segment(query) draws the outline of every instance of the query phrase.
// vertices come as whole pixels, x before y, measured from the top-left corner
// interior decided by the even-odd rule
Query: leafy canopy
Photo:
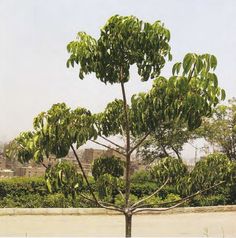
[[[35,118],[33,123],[34,131],[30,132],[23,132],[12,142],[14,146],[11,151],[14,151],[21,162],[27,162],[32,159],[39,163],[43,162],[44,158],[48,158],[51,156],[58,158],[62,158],[66,156],[70,149],[71,145],[76,144],[77,148],[84,144],[88,140],[93,137],[96,138],[97,134],[95,127],[95,121],[94,117],[89,110],[82,108],[77,108],[73,110],[67,107],[65,103],[59,103],[53,105],[48,111],[42,112]]]
[[[196,191],[213,185],[222,181],[226,181],[229,182],[233,179],[235,180],[233,172],[234,166],[234,165],[225,154],[218,153],[214,153],[209,155],[205,158],[196,163],[195,167],[191,173],[192,187],[193,191],[196,190]]]
[[[160,73],[161,68],[163,68],[165,63],[165,57],[169,56],[171,59],[169,42],[170,38],[170,33],[159,20],[152,24],[144,22],[133,16],[129,16],[125,17],[116,15],[109,19],[105,25],[101,30],[99,39],[95,39],[89,35],[83,32],[79,32],[76,39],[68,44],[67,49],[70,54],[67,64],[68,67],[77,64],[80,66],[79,78],[83,79],[85,74],[91,73],[95,73],[97,78],[106,83],[108,82],[112,84],[120,82],[120,76],[122,73],[123,82],[127,82],[129,79],[129,70],[131,65],[136,64],[140,76],[142,81],[146,81],[150,78],[157,77]]]

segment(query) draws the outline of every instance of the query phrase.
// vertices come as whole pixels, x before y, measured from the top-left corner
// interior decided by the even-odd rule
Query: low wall
[[[108,210],[101,208],[0,208],[0,216],[7,215],[118,215],[121,213],[114,211]],[[168,214],[189,213],[195,213],[216,212],[236,212],[236,205],[230,205],[228,206],[218,206],[196,207],[183,207],[177,208],[170,210],[161,212],[149,211],[138,213],[138,215],[147,214],[163,214],[161,215]]]

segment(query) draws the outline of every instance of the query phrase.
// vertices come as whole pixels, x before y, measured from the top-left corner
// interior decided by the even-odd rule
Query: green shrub
[[[41,196],[38,194],[30,194],[26,195],[16,196],[9,195],[0,200],[0,207],[4,207],[11,208],[15,207],[28,208],[42,207],[42,201],[43,196]]]
[[[125,203],[125,201],[124,197],[122,197],[119,193],[115,198],[115,205],[122,207],[124,207]],[[136,196],[132,194],[130,194],[130,203],[133,204],[138,201],[138,200],[137,196]]]
[[[42,207],[59,208],[65,208],[72,207],[72,201],[71,197],[64,198],[66,197],[63,194],[59,193],[57,194],[50,194],[44,197],[42,197]]]
[[[220,194],[222,195],[211,195],[207,196],[199,195],[193,198],[190,202],[190,206],[209,206],[226,205],[227,203],[227,199],[224,195]]]
[[[114,156],[104,156],[106,157],[102,157],[95,159],[92,165],[92,174],[95,180],[96,180],[101,176],[105,174],[108,174],[113,176],[114,177],[119,177],[123,176],[124,172],[124,161],[121,160],[121,159]]]
[[[131,181],[135,183],[143,183],[147,182],[151,180],[150,173],[148,170],[137,170],[139,171],[135,171],[133,175],[131,177]]]
[[[147,204],[148,208],[149,207],[159,206],[157,205],[163,202],[162,201],[161,197],[157,196],[151,196],[153,197],[149,198],[140,204],[142,205]],[[145,196],[140,199],[143,199],[145,198],[149,196]]]
[[[135,183],[131,184],[131,193],[140,198],[140,197],[147,196],[151,194],[157,190],[160,186],[153,182],[146,182],[144,183]],[[178,193],[175,191],[177,191],[176,187],[171,185],[166,185],[160,190],[158,194],[161,198],[165,198],[169,193]]]
[[[131,193],[138,197],[143,197],[145,195],[149,195],[157,190],[158,187],[157,187],[156,183],[148,182],[144,183],[132,183],[131,186]]]
[[[15,177],[17,178],[12,178],[4,179],[0,180],[0,198],[4,198],[8,195],[17,196],[31,194],[38,194],[42,196],[48,194],[44,179],[43,177],[34,177],[30,178],[20,177]]]
[[[165,197],[166,198],[162,200],[162,203],[164,203],[163,207],[169,207],[176,204],[176,201],[180,200],[182,198],[177,194],[170,193]],[[183,203],[182,207],[184,205]]]
[[[191,174],[192,188],[192,192],[193,192],[207,188],[212,186],[222,181],[227,181],[227,184],[229,184],[231,175],[231,162],[225,154],[217,153],[213,153],[202,159],[198,162],[196,164]],[[213,189],[212,189],[207,192],[208,195],[212,194],[216,195],[222,191],[222,187],[223,186],[219,186]],[[223,187],[225,187],[225,183],[224,185]]]
[[[163,158],[157,161],[150,171],[152,181],[153,180],[157,182],[160,186],[166,182],[167,178],[169,178],[169,180],[168,184],[174,185],[178,183],[179,180],[183,177],[188,175],[188,171],[187,167],[183,162],[181,159],[179,159],[171,157],[165,157],[167,158]]]

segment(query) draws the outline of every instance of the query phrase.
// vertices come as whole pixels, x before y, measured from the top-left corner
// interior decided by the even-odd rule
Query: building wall
[[[14,176],[14,171],[7,169],[0,169],[0,178],[7,178],[5,177],[9,178]]]
[[[6,169],[6,160],[0,153],[0,169]]]
[[[41,167],[33,167],[30,166],[26,167],[20,167],[16,168],[15,173],[16,177],[17,176],[23,177],[21,176],[27,177],[44,176],[45,172],[45,168]]]

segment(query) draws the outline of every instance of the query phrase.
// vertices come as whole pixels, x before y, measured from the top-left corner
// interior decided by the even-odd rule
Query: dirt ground
[[[120,215],[57,215],[59,216],[51,215],[46,216],[40,215],[15,215],[13,216],[0,216],[0,236],[21,236],[25,237],[36,236],[86,236],[90,237],[99,236],[124,236],[124,217]],[[133,236],[170,237],[236,237],[236,212],[215,212],[213,213],[197,213],[162,215],[137,215],[133,217]]]

